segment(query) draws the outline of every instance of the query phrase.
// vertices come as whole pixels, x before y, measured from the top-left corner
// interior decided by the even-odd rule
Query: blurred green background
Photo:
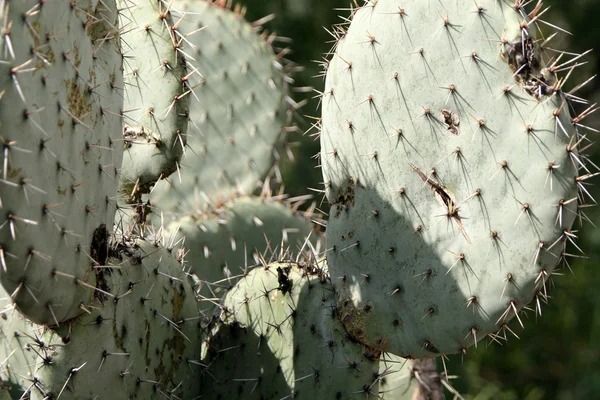
[[[459,375],[452,383],[466,398],[482,400],[489,399],[600,399],[600,231],[589,223],[579,228],[580,245],[588,257],[572,262],[573,275],[568,270],[553,279],[550,304],[543,307],[543,316],[536,318],[531,312],[525,322],[525,331],[515,322],[511,326],[521,339],[512,338],[502,346],[496,343],[486,346],[486,341],[482,341],[477,349],[470,349],[466,357],[452,356],[447,364],[450,375]],[[331,47],[332,37],[323,29],[341,21],[340,16],[347,16],[350,1],[334,0],[245,0],[244,4],[248,6],[247,19],[253,21],[273,12],[278,17],[266,25],[267,29],[294,42],[277,41],[274,45],[289,46],[292,50],[289,59],[305,69],[295,75],[297,87],[311,86],[318,90],[323,90],[324,82],[317,63]],[[552,47],[579,53],[600,46],[600,0],[545,0],[545,5],[552,7],[543,18],[570,31],[573,35],[560,34],[552,41]],[[318,141],[308,135],[302,136],[298,134],[292,138],[300,143],[294,150],[296,162],[282,164],[285,187],[291,195],[309,194],[308,187],[320,187],[321,175],[312,156],[319,152]],[[600,47],[587,58],[588,64],[580,68],[566,86],[570,88],[596,74],[600,59]],[[295,101],[308,100],[308,104],[299,111],[299,115],[319,116],[318,103],[313,93],[295,93]],[[595,80],[577,93],[593,103],[600,102],[600,80]],[[590,209],[586,211],[592,221],[600,227],[600,210]],[[599,114],[585,121],[588,125],[600,128]],[[307,116],[299,124],[304,132],[314,120]],[[600,152],[597,146],[593,161],[600,166]],[[593,196],[600,199],[600,191],[594,188]]]

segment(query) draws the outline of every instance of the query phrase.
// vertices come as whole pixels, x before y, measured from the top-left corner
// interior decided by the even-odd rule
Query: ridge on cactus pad
[[[433,357],[440,354],[463,352],[482,338],[505,339],[508,321],[520,314],[532,300],[537,313],[548,298],[547,282],[566,256],[566,245],[577,238],[572,228],[579,206],[590,199],[584,184],[592,175],[577,152],[585,145],[584,131],[573,122],[567,98],[534,21],[518,2],[487,0],[472,2],[441,1],[435,7],[427,1],[412,2],[399,10],[397,1],[378,0],[354,10],[349,28],[342,27],[329,64],[322,101],[321,161],[327,196],[332,207],[327,228],[327,259],[342,319],[354,339],[374,348],[409,358]]]
[[[121,115],[123,82],[115,0],[92,2],[88,0],[60,1],[19,0],[0,2],[0,15],[5,27],[0,40],[0,135],[3,147],[0,178],[0,282],[19,310],[36,323],[56,325],[82,312],[82,306],[93,300],[97,279],[101,280],[102,271],[92,267],[105,264],[107,236],[114,219],[119,167],[122,157]]]

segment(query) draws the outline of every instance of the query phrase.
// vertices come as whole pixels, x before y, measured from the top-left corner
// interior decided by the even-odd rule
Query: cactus
[[[130,203],[139,202],[142,194],[148,193],[157,180],[167,177],[177,170],[186,142],[191,88],[186,80],[197,71],[189,71],[181,48],[182,36],[173,20],[169,5],[164,1],[144,0],[133,2],[126,0],[119,0],[124,57],[124,68],[126,89],[125,96],[123,133],[127,150],[124,156],[121,176],[124,193]]]
[[[564,247],[577,237],[572,227],[580,205],[589,200],[585,181],[593,175],[579,151],[585,139],[579,123],[585,114],[572,118],[568,101],[573,97],[561,90],[564,82],[557,77],[557,60],[548,60],[543,39],[535,37],[539,5],[528,15],[519,2],[515,4],[503,1],[443,2],[443,12],[425,2],[413,3],[405,9],[391,1],[379,0],[353,11],[351,27],[338,29],[339,39],[329,64],[322,102],[321,161],[331,210],[328,225],[328,264],[340,306],[341,317],[353,338],[371,347],[410,358],[434,357],[439,354],[462,352],[482,338],[503,339],[510,319],[518,316],[532,300],[538,313],[547,296],[548,280],[568,254]]]
[[[187,102],[192,89],[187,85],[189,57],[181,45],[184,35],[179,32],[167,5],[163,1],[121,2],[93,2],[98,8],[84,7],[84,2],[67,4],[3,3],[2,15],[13,31],[3,35],[4,54],[12,57],[0,65],[9,69],[2,87],[1,119],[3,127],[24,131],[28,143],[20,137],[7,137],[4,144],[3,182],[10,190],[2,192],[3,205],[10,206],[1,243],[4,292],[1,351],[4,362],[0,377],[24,398],[84,398],[113,396],[117,398],[192,397],[200,396],[199,380],[192,378],[201,363],[202,321],[207,319],[199,312],[191,286],[172,248],[166,249],[140,238],[140,226],[116,228],[119,234],[128,234],[109,247],[108,242],[118,237],[110,233],[115,210],[123,207],[115,202],[118,180],[127,203],[137,203],[159,178],[166,178],[178,167],[184,144],[188,117]],[[274,202],[265,206],[242,200],[219,208],[220,217],[233,220],[224,237],[230,247],[233,233],[243,241],[244,250],[231,255],[216,248],[219,257],[234,266],[248,254],[269,243],[255,228],[264,220],[269,238],[279,244],[302,246],[309,232],[308,223],[294,216],[292,211]],[[248,108],[259,130],[253,133],[273,147],[279,137],[286,115],[285,81],[282,74],[257,86]],[[38,156],[30,166],[19,152],[31,156],[33,150],[20,144],[37,144],[38,151],[67,157],[65,150],[84,148],[80,163],[58,162],[56,178],[44,164],[45,159]],[[46,44],[30,46],[38,59],[25,61],[25,54],[14,54],[12,32],[21,29],[30,43],[43,36],[57,41],[56,49]],[[241,73],[261,81],[253,74],[271,72],[274,59],[265,37],[255,42],[259,50],[251,61],[263,62]],[[31,227],[22,238],[19,224],[37,226],[42,224],[28,216],[30,199],[48,220],[42,227],[49,232],[41,235]],[[84,205],[94,201],[102,203],[102,214],[90,205],[84,209],[102,222],[89,232],[89,220],[77,216],[74,198]],[[41,106],[39,93],[43,84],[53,89],[41,100],[58,102],[58,117]],[[36,242],[54,238],[60,244],[53,253],[40,251]],[[255,175],[247,174],[244,184],[265,174],[272,157],[264,157]],[[72,197],[64,208],[65,216],[53,210],[56,195]],[[72,244],[66,239],[71,234],[83,242],[71,245],[78,258],[72,263],[64,250]],[[68,231],[58,221],[68,215],[84,226]],[[82,29],[82,35],[55,35],[59,26]],[[76,138],[57,135],[66,129],[61,112],[70,117],[69,133]],[[206,223],[216,236],[224,234],[216,219]],[[80,182],[97,184],[77,198]],[[44,171],[43,189],[34,185],[37,171]],[[122,132],[127,153],[122,167],[120,137]],[[248,24],[239,23],[247,41],[251,41]],[[27,74],[40,75],[40,81],[19,79]],[[110,185],[90,173],[111,177]],[[52,138],[51,147],[34,135]],[[61,255],[66,266],[52,266]],[[21,107],[15,98],[36,110]],[[120,62],[127,78],[124,86]],[[113,175],[107,175],[107,166],[112,166]],[[243,240],[248,230],[255,235]],[[22,122],[13,115],[24,115]],[[63,57],[57,63],[55,53]],[[274,107],[269,121],[269,107]],[[87,85],[80,87],[77,78]]]
[[[293,208],[285,203],[269,198],[239,197],[205,214],[188,216],[174,221],[166,228],[164,236],[174,243],[180,243],[187,248],[186,259],[191,274],[198,280],[197,294],[203,299],[202,303],[211,306],[217,301],[242,277],[251,269],[268,261],[272,257],[279,257],[283,254],[296,254],[303,249],[311,251],[310,246],[318,240],[318,233],[311,236],[312,224],[308,217],[303,218],[295,213]]]
[[[35,0],[24,0],[15,2],[1,2],[0,16],[5,26],[0,42],[0,114],[3,148],[0,187],[0,281],[18,309],[39,324],[58,324],[82,312],[81,306],[92,300],[97,280],[103,273],[91,266],[103,265],[106,255],[103,248],[115,214],[115,200],[122,153],[120,126],[121,92],[122,87],[121,58],[116,26],[117,11],[114,1],[92,2],[87,0],[42,2]]]
[[[338,38],[328,69],[322,104],[321,160],[330,204],[326,266],[310,243],[310,223],[272,197],[237,197],[238,192],[252,192],[266,178],[290,115],[284,52],[276,55],[270,46],[276,36],[256,35],[262,21],[250,25],[243,20],[244,10],[225,1],[115,1],[77,0],[70,2],[24,0],[0,3],[0,15],[5,24],[1,40],[0,117],[3,145],[0,238],[0,333],[0,394],[26,398],[198,398],[397,399],[441,396],[449,377],[435,373],[435,356],[464,351],[483,337],[505,339],[509,319],[518,318],[533,299],[537,312],[548,297],[549,279],[570,254],[565,246],[577,239],[571,225],[589,197],[585,182],[594,175],[586,163],[583,119],[593,110],[571,117],[573,92],[563,93],[559,62],[545,57],[546,40],[536,38],[536,21],[543,12],[539,4],[527,15],[520,2],[481,0],[476,4],[442,1],[440,14],[426,2],[414,2],[405,10],[389,0],[372,0],[352,12],[351,27],[338,26],[333,32]],[[148,240],[143,196],[170,220]],[[138,219],[114,224],[118,184],[126,202],[135,205]],[[307,260],[296,254],[305,247],[311,250]],[[122,143],[127,150],[121,167]]]
[[[25,139],[7,137],[4,143],[3,184],[10,186],[1,196],[8,210],[0,248],[5,292],[0,353],[5,361],[0,377],[24,398],[96,397],[137,398],[199,396],[199,379],[191,379],[201,365],[199,344],[203,341],[202,317],[183,267],[172,251],[141,239],[142,226],[120,226],[115,230],[124,237],[109,247],[115,210],[123,207],[115,202],[118,180],[127,202],[136,204],[158,179],[167,177],[177,168],[185,142],[191,86],[187,84],[190,57],[181,44],[194,32],[179,33],[171,12],[165,2],[144,1],[137,3],[92,2],[96,9],[83,2],[2,4],[2,15],[13,31],[3,34],[4,67],[9,68],[2,86],[0,110],[3,127],[26,132]],[[268,144],[272,150],[280,135],[286,115],[286,83],[282,74],[271,78],[272,64],[276,60],[265,37],[254,41],[259,50],[247,61],[255,66],[238,73],[260,81],[256,74],[266,74],[265,82],[249,89],[252,100],[247,106],[258,130],[250,132],[256,144]],[[221,219],[226,213],[235,226],[227,228],[226,242],[231,245],[231,232],[247,245],[239,254],[218,254],[226,263],[237,264],[262,243],[268,243],[261,234],[244,241],[248,222],[258,225],[265,220],[270,240],[302,246],[309,231],[307,223],[295,217],[292,211],[273,203],[265,207],[241,201],[232,206],[220,207]],[[22,153],[30,157],[34,150],[20,144],[37,144],[37,151],[51,154],[58,173],[45,166],[46,159],[38,155],[30,166]],[[21,30],[31,46],[19,44],[18,49],[31,48],[37,58],[29,60],[25,52],[14,54],[15,30]],[[269,171],[272,157],[262,157],[255,175],[246,174],[244,185]],[[47,221],[41,224],[29,215],[32,201]],[[88,219],[78,216],[77,206],[104,223],[92,226]],[[68,215],[81,225],[69,231],[59,222]],[[82,29],[82,34],[61,36],[55,33],[66,26],[69,30]],[[231,20],[240,25],[247,42],[251,42],[250,25]],[[37,242],[49,239],[51,251],[41,252]],[[127,154],[122,167],[120,137],[122,132]],[[57,41],[56,46],[34,43],[41,37]],[[217,236],[223,234],[218,223],[206,222]],[[82,182],[97,185],[77,195]],[[254,214],[239,225],[237,220],[250,210]],[[20,79],[27,74],[39,75],[39,81]],[[54,99],[59,111],[45,108]],[[64,216],[51,208],[63,204]],[[68,235],[82,239],[72,245]],[[97,213],[93,200],[103,205]],[[112,179],[107,184],[102,180],[103,174]],[[255,156],[264,154],[256,145]],[[45,84],[49,89],[39,100]],[[46,186],[35,186],[36,178]],[[121,61],[126,77],[124,86]],[[13,115],[24,115],[22,122]],[[302,241],[289,240],[297,235]],[[38,225],[47,231],[40,234]]]
[[[202,76],[194,76],[189,79],[198,100],[192,103],[189,116],[190,122],[186,154],[181,163],[184,171],[181,176],[159,183],[152,193],[150,202],[160,210],[178,215],[186,215],[192,210],[201,210],[236,193],[252,194],[258,183],[273,167],[273,156],[281,146],[282,134],[289,122],[289,104],[288,85],[286,73],[289,69],[283,58],[285,51],[275,55],[270,44],[276,36],[256,35],[261,23],[248,23],[243,18],[243,10],[239,8],[229,9],[230,2],[178,0],[173,2],[173,8],[181,13],[179,29],[187,35],[184,44],[188,45],[186,49]]]
[[[31,399],[42,398],[112,398],[116,399],[149,398],[160,396],[194,396],[199,394],[198,380],[195,376],[200,355],[199,321],[197,304],[180,262],[174,253],[156,244],[138,239],[135,243],[118,243],[111,246],[109,261],[106,268],[103,296],[86,308],[87,314],[58,328],[48,329],[27,321],[19,315],[4,311],[1,323],[4,336],[0,353],[6,364],[1,375],[2,380],[18,384]]]
[[[214,398],[277,399],[287,397],[309,399],[353,399],[376,398],[378,393],[378,354],[365,353],[362,345],[351,341],[337,315],[332,285],[322,276],[318,277],[320,269],[310,266],[304,269],[293,263],[276,263],[264,268],[255,268],[227,294],[223,304],[222,321],[217,328],[217,332],[225,332],[224,336],[212,335],[215,343],[209,342],[207,361],[210,365],[210,375],[206,373],[203,386],[208,393],[214,393]]]

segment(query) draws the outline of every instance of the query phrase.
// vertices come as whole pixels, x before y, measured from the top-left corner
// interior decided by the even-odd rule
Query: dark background
[[[510,327],[519,335],[520,340],[513,337],[502,346],[495,343],[488,346],[483,340],[477,349],[470,349],[467,356],[451,356],[447,363],[450,375],[459,375],[452,383],[466,398],[479,400],[494,399],[600,399],[600,271],[600,231],[588,223],[579,228],[580,246],[589,258],[572,262],[573,275],[568,270],[555,277],[549,305],[543,306],[543,317],[535,317],[531,312],[525,322],[525,331],[515,322]],[[295,74],[297,87],[311,86],[323,91],[324,79],[315,76],[321,71],[317,63],[331,47],[332,37],[323,29],[341,21],[339,15],[348,16],[349,0],[245,0],[244,4],[248,6],[247,19],[251,22],[273,12],[278,17],[265,28],[294,41],[289,45],[293,52],[287,57],[305,70]],[[553,47],[580,53],[591,48],[600,47],[600,0],[546,0],[545,5],[552,7],[543,18],[570,31],[573,35],[560,34],[553,42]],[[296,163],[283,163],[284,183],[289,194],[298,195],[309,193],[308,187],[320,187],[321,173],[312,157],[319,151],[318,139],[297,135],[290,138],[300,143],[294,149]],[[597,73],[600,55],[600,48],[587,57],[588,64],[579,68],[568,89]],[[309,94],[295,93],[295,100],[309,99],[308,103],[299,111],[299,115],[320,116],[314,92]],[[577,93],[593,103],[598,102],[600,80],[596,80]],[[600,210],[590,209],[587,214],[600,227]],[[586,124],[600,128],[599,115],[586,119]],[[310,127],[310,117],[298,122],[303,131]],[[593,159],[600,166],[600,154],[597,147]],[[600,192],[592,187],[594,198],[600,198]],[[599,134],[590,134],[593,141]],[[275,45],[286,45],[283,41]]]

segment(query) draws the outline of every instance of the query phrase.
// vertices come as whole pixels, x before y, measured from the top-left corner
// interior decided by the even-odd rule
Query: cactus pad
[[[198,379],[193,375],[199,370],[200,344],[197,306],[191,289],[176,257],[165,249],[139,240],[135,246],[123,245],[111,249],[110,272],[106,272],[105,297],[86,308],[89,313],[58,328],[48,329],[23,320],[21,316],[5,309],[1,323],[3,335],[1,354],[6,363],[1,374],[2,380],[19,384],[32,399],[51,398],[111,398],[115,399],[192,398],[199,395]]]
[[[187,117],[190,99],[190,90],[187,83],[188,73],[187,62],[180,50],[182,38],[175,24],[167,2],[151,0],[142,0],[134,2],[127,0],[118,0],[121,8],[120,21],[123,31],[122,37],[124,57],[125,90],[124,121],[123,133],[127,149],[123,159],[122,179],[124,192],[129,202],[139,201],[141,194],[148,193],[157,180],[167,177],[177,170],[179,161],[184,151],[187,131]]]
[[[322,104],[321,160],[331,209],[328,225],[328,265],[336,290],[342,319],[353,337],[369,346],[405,357],[421,358],[462,351],[484,337],[503,338],[507,322],[518,314],[534,299],[537,311],[547,297],[547,282],[565,255],[565,246],[576,238],[571,228],[580,202],[588,200],[584,181],[592,176],[577,152],[585,141],[571,116],[567,97],[544,50],[543,39],[535,38],[537,27],[518,2],[487,0],[468,2],[442,1],[434,7],[430,2],[414,2],[402,9],[392,0],[370,1],[353,13],[349,29],[339,28],[340,36],[328,69]]]
[[[204,377],[204,387],[207,392],[215,393],[217,398],[271,399],[291,398],[302,399],[355,399],[376,398],[378,391],[378,354],[363,353],[363,346],[350,340],[337,316],[332,286],[311,273],[308,269],[300,269],[297,265],[283,263],[253,270],[228,293],[224,302],[223,323],[219,328],[221,335],[215,335],[215,342],[210,344],[206,362],[209,366]]]
[[[204,208],[209,198],[213,202],[225,199],[236,193],[251,194],[272,168],[274,155],[282,140],[282,133],[289,122],[288,111],[288,85],[285,74],[286,68],[278,55],[274,54],[270,41],[274,38],[258,34],[259,26],[246,22],[240,9],[230,10],[224,2],[176,0],[172,7],[183,15],[179,28],[187,37],[190,48],[185,50],[195,59],[195,63],[202,76],[194,76],[189,80],[199,101],[192,102],[189,119],[188,149],[181,163],[184,171],[180,180],[175,176],[167,182],[162,182],[153,190],[151,202],[163,210],[185,214],[189,209]]]
[[[317,240],[318,234],[310,236],[313,225],[309,219],[301,217],[289,206],[285,203],[267,199],[248,197],[239,197],[205,214],[186,217],[174,221],[167,227],[165,235],[169,237],[173,232],[175,241],[185,238],[184,244],[187,250],[186,259],[192,273],[200,280],[197,291],[203,299],[210,299],[208,305],[224,296],[225,291],[229,289],[252,268],[261,264],[261,257],[267,260],[272,256],[277,257],[288,252],[295,254],[303,247],[307,250],[308,245],[304,245],[308,238],[313,243]]]
[[[0,134],[3,148],[0,181],[0,279],[9,296],[27,317],[40,324],[57,324],[82,312],[80,305],[92,300],[97,272],[92,268],[105,262],[107,234],[113,223],[118,176],[122,156],[121,115],[123,80],[121,70],[121,58],[116,25],[117,9],[114,1],[92,2],[88,0],[43,2],[36,0],[1,2],[0,17],[5,24],[0,43]]]

